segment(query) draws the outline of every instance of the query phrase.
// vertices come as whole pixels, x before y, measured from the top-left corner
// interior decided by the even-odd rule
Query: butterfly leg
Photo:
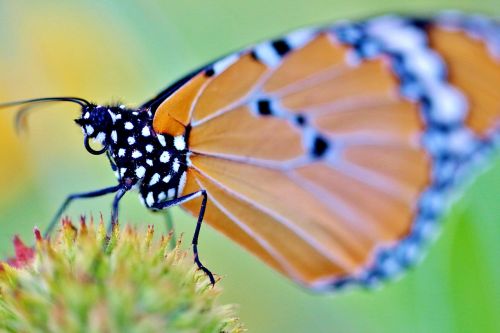
[[[115,192],[116,192],[112,205],[111,220],[108,226],[107,230],[107,234],[108,238],[110,237],[114,227],[118,221],[118,209],[119,203],[122,198],[125,194],[131,188],[121,185],[120,186]]]
[[[194,234],[192,242],[194,258],[194,261],[200,270],[202,270],[209,278],[212,285],[216,283],[213,275],[201,262],[199,258],[198,249],[198,240],[205,211],[207,202],[207,194],[205,190],[201,190],[166,202],[159,203],[152,207],[156,209],[165,209],[169,207],[176,206],[183,203],[201,196],[203,197]]]
[[[46,230],[43,236],[47,237],[51,233],[58,221],[61,216],[67,208],[68,206],[73,200],[78,199],[98,197],[101,196],[119,191],[122,187],[122,185],[117,185],[115,186],[106,188],[94,191],[80,193],[69,195],[60,207],[57,212],[54,216]]]

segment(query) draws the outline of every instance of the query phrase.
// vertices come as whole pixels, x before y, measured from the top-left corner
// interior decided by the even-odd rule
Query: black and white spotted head
[[[82,109],[81,117],[74,121],[81,127],[83,132],[86,137],[93,139],[103,144],[106,138],[106,135],[111,133],[113,124],[113,121],[109,112],[113,107],[95,105],[91,105],[85,106]]]

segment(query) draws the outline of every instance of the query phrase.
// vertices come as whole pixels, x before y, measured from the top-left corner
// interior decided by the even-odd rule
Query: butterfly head
[[[113,127],[113,116],[116,116],[116,112],[119,107],[105,106],[89,104],[82,107],[81,117],[74,121],[81,127],[85,137],[85,144],[90,153],[103,152],[105,150],[101,151],[89,150],[88,140],[92,139],[105,147],[107,146]]]

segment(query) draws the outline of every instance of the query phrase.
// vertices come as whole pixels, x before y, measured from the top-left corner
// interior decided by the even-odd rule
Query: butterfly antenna
[[[4,103],[0,103],[0,108],[6,108],[10,107],[21,106],[16,115],[15,122],[15,127],[18,134],[22,128],[26,126],[25,118],[28,112],[32,110],[34,107],[39,106],[39,103],[58,102],[69,102],[79,104],[82,108],[91,105],[91,103],[83,98],[73,97],[50,97],[46,98],[40,98],[23,100]]]

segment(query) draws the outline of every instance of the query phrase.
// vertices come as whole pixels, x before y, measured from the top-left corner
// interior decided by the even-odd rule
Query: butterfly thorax
[[[135,188],[139,190],[141,200],[147,207],[152,208],[159,203],[179,196],[182,192],[185,183],[187,166],[187,148],[185,136],[174,136],[158,134],[154,130],[152,124],[153,114],[148,110],[140,110],[128,109],[122,106],[94,106],[83,110],[81,118],[76,121],[82,128],[85,135],[99,142],[106,147],[107,154],[119,182],[128,188]]]

